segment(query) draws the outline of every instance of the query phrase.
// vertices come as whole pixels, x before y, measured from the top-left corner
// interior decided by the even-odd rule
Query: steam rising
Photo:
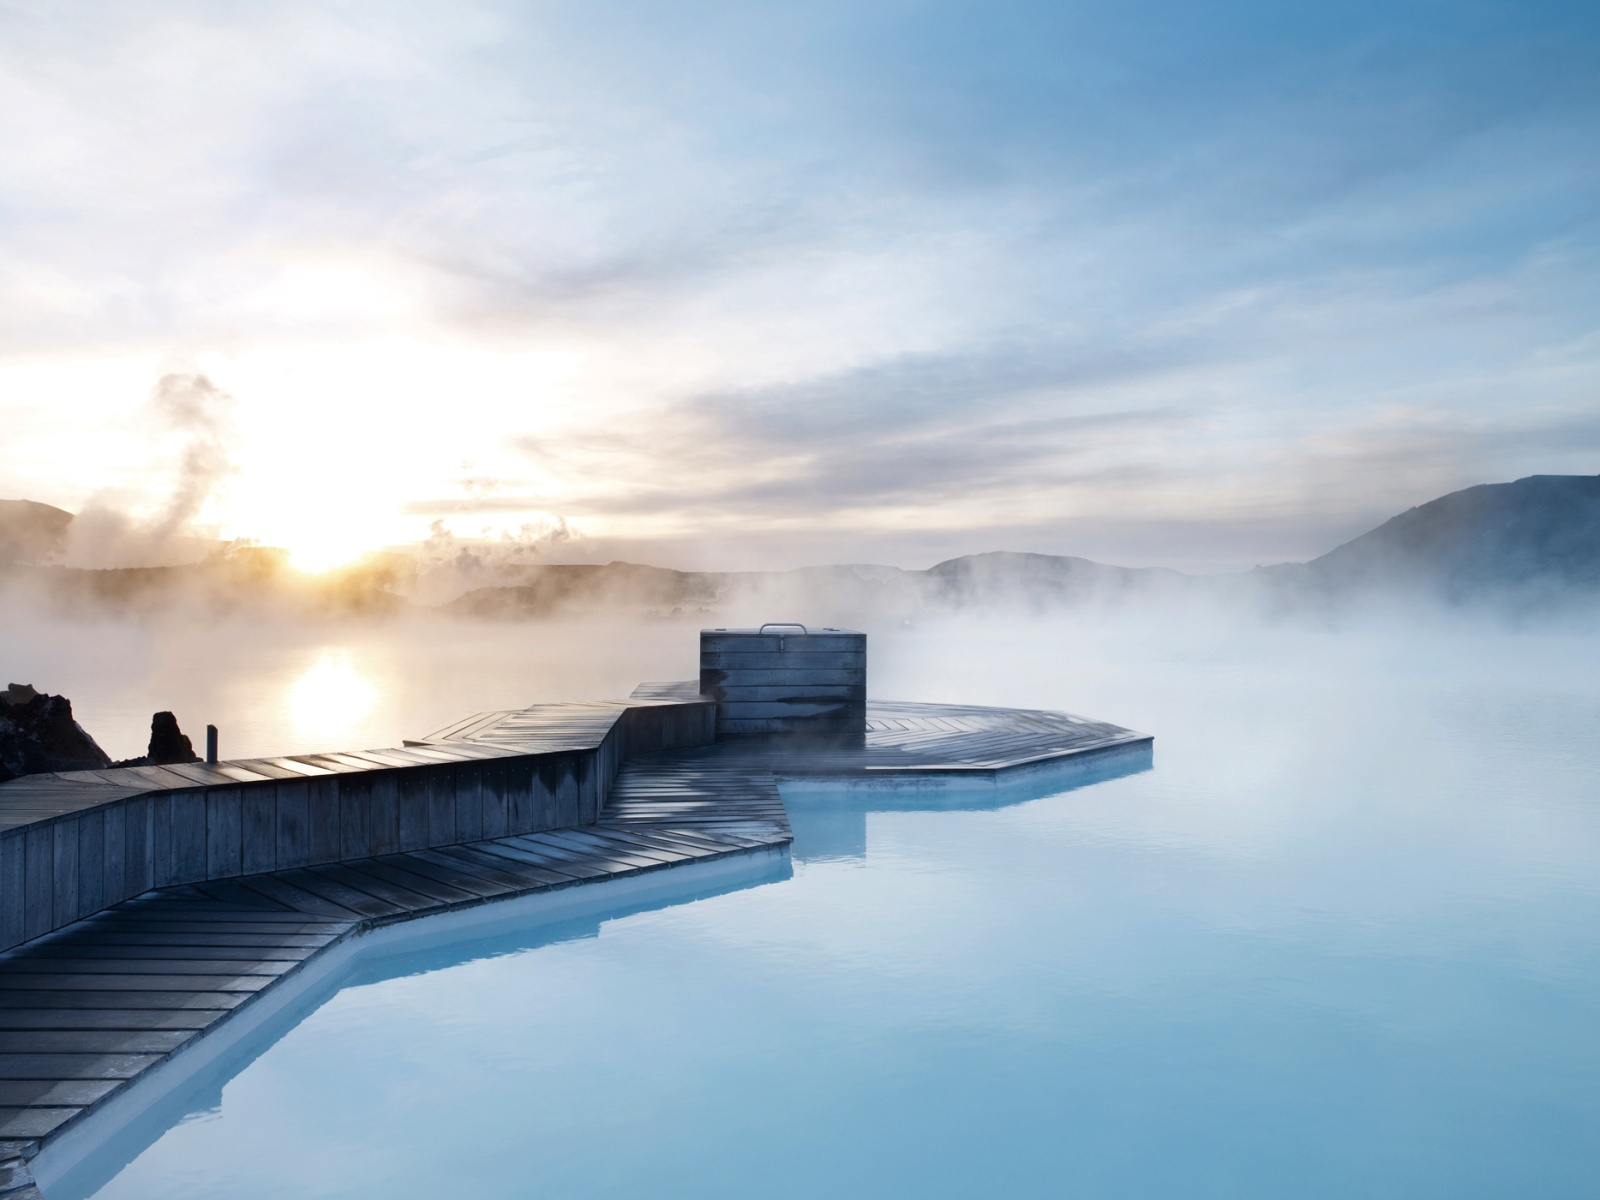
[[[525,573],[521,569],[540,563],[552,548],[581,542],[581,534],[562,517],[549,516],[520,526],[515,532],[503,531],[498,535],[474,539],[461,539],[440,519],[431,522],[429,537],[416,549],[417,573],[411,599],[421,603],[444,603],[477,588],[518,584]]]
[[[195,525],[208,503],[237,468],[234,457],[237,446],[236,400],[199,371],[165,374],[155,385],[146,408],[151,428],[166,442],[178,444],[177,463],[169,494],[151,513],[118,492],[99,492],[72,522],[67,540],[66,561],[73,566],[102,568],[163,565],[200,558],[216,545]]]

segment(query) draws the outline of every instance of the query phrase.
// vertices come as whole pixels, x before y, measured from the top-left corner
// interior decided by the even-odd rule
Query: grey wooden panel
[[[372,842],[369,821],[369,814],[372,783],[370,774],[343,776],[338,779],[340,814],[340,858],[357,858],[369,853]]]
[[[54,829],[50,824],[29,827],[24,831],[25,843],[25,872],[24,937],[29,938],[40,936],[54,927]]]
[[[762,669],[807,670],[850,668],[864,670],[868,664],[865,652],[843,651],[826,651],[812,652],[792,650],[783,652],[759,653],[733,653],[710,651],[703,653],[700,661],[702,690],[707,672],[738,670],[746,671]]]
[[[387,771],[372,777],[368,800],[368,821],[369,845],[366,854],[391,853],[399,849],[400,841],[399,828],[398,784],[395,771]]]
[[[170,1010],[98,1008],[94,1009],[30,1008],[0,1008],[0,1030],[28,1031],[89,1029],[122,1030],[197,1030],[206,1028],[224,1015],[225,1010],[203,1009]],[[7,1103],[4,1092],[0,1090],[0,1103]]]
[[[355,891],[391,905],[395,914],[410,912],[431,911],[440,907],[439,902],[427,894],[385,878],[383,873],[375,873],[366,869],[371,859],[356,859],[348,863],[332,864],[312,869],[315,873],[342,884]]]
[[[764,634],[738,630],[702,630],[700,634],[701,652],[750,653],[811,652],[847,650],[865,652],[866,635],[860,632],[839,630],[802,633],[796,630],[784,631],[776,629]]]
[[[242,789],[240,796],[241,814],[241,845],[240,868],[242,873],[257,873],[272,870],[276,864],[277,834],[276,784],[253,785]]]
[[[168,883],[181,883],[205,877],[208,868],[210,835],[207,795],[203,791],[170,793],[171,857]],[[230,793],[234,802],[230,807],[232,838],[232,846],[237,848],[237,794]],[[219,852],[227,848],[226,834],[219,834],[218,843]],[[219,853],[219,858],[225,862],[227,858]]]
[[[127,886],[127,845],[126,826],[128,811],[125,802],[107,805],[102,814],[104,824],[103,829],[102,884],[103,904],[117,903],[127,898],[131,894]]]
[[[0,989],[0,1008],[33,1009],[49,1008],[66,1010],[79,1009],[218,1009],[235,1007],[248,997],[244,992],[206,991],[174,985],[175,990],[163,991],[142,989],[125,991],[71,990],[52,989],[42,990]]]
[[[27,1053],[0,1053],[0,1078],[13,1080],[130,1079],[157,1061],[158,1056],[150,1054],[118,1054],[114,1055]]]
[[[429,839],[429,797],[435,786],[435,781],[452,769],[445,767],[424,767],[398,773],[395,781],[398,813],[398,846],[402,851],[427,846]]]
[[[150,819],[155,810],[155,803],[152,798],[139,795],[123,802],[126,817],[122,830],[128,847],[123,870],[123,880],[128,896],[134,896],[155,886],[154,834],[150,828]]]
[[[475,852],[503,860],[509,869],[551,887],[564,887],[605,873],[562,867],[548,855],[517,846],[505,839],[473,843],[468,848]]]
[[[498,838],[511,832],[510,825],[512,794],[520,789],[526,792],[531,771],[527,759],[510,759],[493,765],[496,769],[490,769],[487,764],[479,769],[481,814],[480,836],[484,838]]]
[[[722,686],[719,707],[724,709],[728,702],[752,703],[804,699],[820,701],[853,702],[864,707],[866,699],[864,685],[856,681],[842,680],[824,683],[788,684],[770,684],[762,676],[759,682],[747,684],[728,684]]]
[[[121,1086],[122,1080],[48,1080],[0,1080],[0,1106],[7,1108],[65,1106],[81,1107],[93,1103]]]
[[[78,910],[78,818],[74,816],[55,821],[51,827],[53,838],[53,868],[52,927],[58,927],[81,915]]]
[[[22,1108],[0,1107],[0,1137],[33,1139],[43,1137],[77,1115],[80,1109],[75,1107],[41,1107]],[[10,1194],[13,1200],[27,1200],[31,1197],[42,1197],[37,1188],[27,1187]]]
[[[455,771],[443,771],[436,773],[433,785],[428,790],[426,800],[428,845],[435,846],[449,844],[456,841],[456,792],[461,777],[470,772],[464,769]],[[484,770],[484,766],[474,770]]]
[[[0,949],[17,945],[25,936],[24,912],[26,903],[26,832],[20,828],[0,833]]]
[[[190,942],[173,945],[150,945],[139,942],[89,942],[75,937],[53,945],[50,938],[17,951],[13,962],[139,961],[153,959],[177,960],[200,959],[232,962],[236,964],[259,962],[300,962],[316,948],[290,947],[271,945],[252,947],[204,945]],[[255,878],[271,879],[271,874]]]
[[[204,792],[206,824],[206,858],[203,870],[197,873],[180,875],[180,880],[184,882],[205,878],[219,878],[242,873],[242,798],[240,789],[233,787],[219,787]],[[174,796],[175,802],[182,797]]]
[[[203,989],[218,993],[253,992],[266,985],[269,977],[250,974],[233,975],[129,974],[28,973],[24,974],[0,974],[0,994],[24,990],[30,995],[53,992],[76,994],[89,992],[196,991]]]
[[[156,794],[148,797],[150,815],[151,887],[160,887],[171,883],[174,878],[171,825],[172,796],[168,794]]]
[[[308,785],[309,835],[309,861],[313,863],[330,861],[340,856],[342,841],[342,823],[343,783],[338,778],[330,776],[311,780]]]
[[[278,873],[242,878],[241,884],[260,894],[297,911],[349,920],[357,918],[361,915],[322,897],[291,884]],[[284,953],[293,948],[285,946]],[[324,938],[318,944],[332,939]]]
[[[514,887],[469,871],[460,866],[425,857],[425,851],[375,860],[375,864],[397,871],[394,878],[413,887],[412,879],[427,887],[449,903],[500,897],[518,889]]]
[[[344,909],[367,918],[391,917],[407,911],[407,906],[376,898],[365,890],[353,886],[333,873],[338,870],[338,864],[328,864],[299,871],[278,873],[278,878]]]
[[[546,827],[554,812],[550,795],[538,766],[539,760],[530,756],[483,765],[482,771],[486,796],[497,789],[505,798],[506,818],[503,826],[497,828],[486,819],[486,836],[495,837]]]
[[[275,789],[275,866],[284,867],[305,866],[310,860],[310,800],[313,783],[303,778],[279,781]]]
[[[33,1031],[0,1031],[0,1054],[31,1053],[99,1054],[166,1054],[193,1036],[193,1030],[37,1030]]]
[[[105,819],[103,811],[96,809],[80,813],[76,818],[78,839],[78,894],[73,918],[97,911],[104,906]]]
[[[473,846],[456,846],[418,851],[415,856],[422,861],[455,867],[460,870],[470,872],[479,878],[504,885],[508,890],[534,890],[558,881],[547,875],[542,876],[526,866],[485,853]]]
[[[458,840],[465,841],[481,840],[483,836],[483,808],[482,801],[483,779],[480,772],[456,772],[455,806],[456,810],[456,835]]]

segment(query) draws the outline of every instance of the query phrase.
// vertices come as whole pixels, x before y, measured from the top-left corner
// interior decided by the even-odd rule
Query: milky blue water
[[[1157,735],[1154,769],[1051,795],[956,800],[920,807],[848,796],[791,798],[796,834],[792,876],[611,918],[540,927],[387,964],[345,987],[233,1077],[221,1080],[96,1194],[105,1200],[285,1197],[1263,1197],[1592,1197],[1600,1193],[1600,696],[1594,638],[1475,633],[1184,638],[1040,631],[996,632],[962,650],[915,640],[885,671],[904,698],[1052,704],[1146,728]]]

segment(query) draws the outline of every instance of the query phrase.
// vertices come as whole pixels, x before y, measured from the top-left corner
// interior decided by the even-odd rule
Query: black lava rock
[[[152,714],[151,733],[146,759],[149,764],[156,765],[199,762],[199,757],[195,754],[190,738],[183,734],[173,713],[164,711]]]
[[[11,684],[0,696],[0,781],[35,773],[104,768],[111,765],[108,756],[73,718],[70,700],[64,697],[40,693],[28,685]]]

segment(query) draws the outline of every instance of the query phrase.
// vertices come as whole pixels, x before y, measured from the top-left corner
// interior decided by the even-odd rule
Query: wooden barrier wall
[[[320,762],[349,757],[348,769],[305,777],[142,791],[0,832],[0,950],[7,949],[153,888],[322,864],[594,823],[598,819],[625,753],[708,744],[715,734],[715,706],[708,704],[661,705],[624,709],[599,744],[588,749],[520,754],[500,748],[491,758],[480,747],[453,748],[442,742],[408,750],[456,760],[382,767],[346,756],[316,756]]]

